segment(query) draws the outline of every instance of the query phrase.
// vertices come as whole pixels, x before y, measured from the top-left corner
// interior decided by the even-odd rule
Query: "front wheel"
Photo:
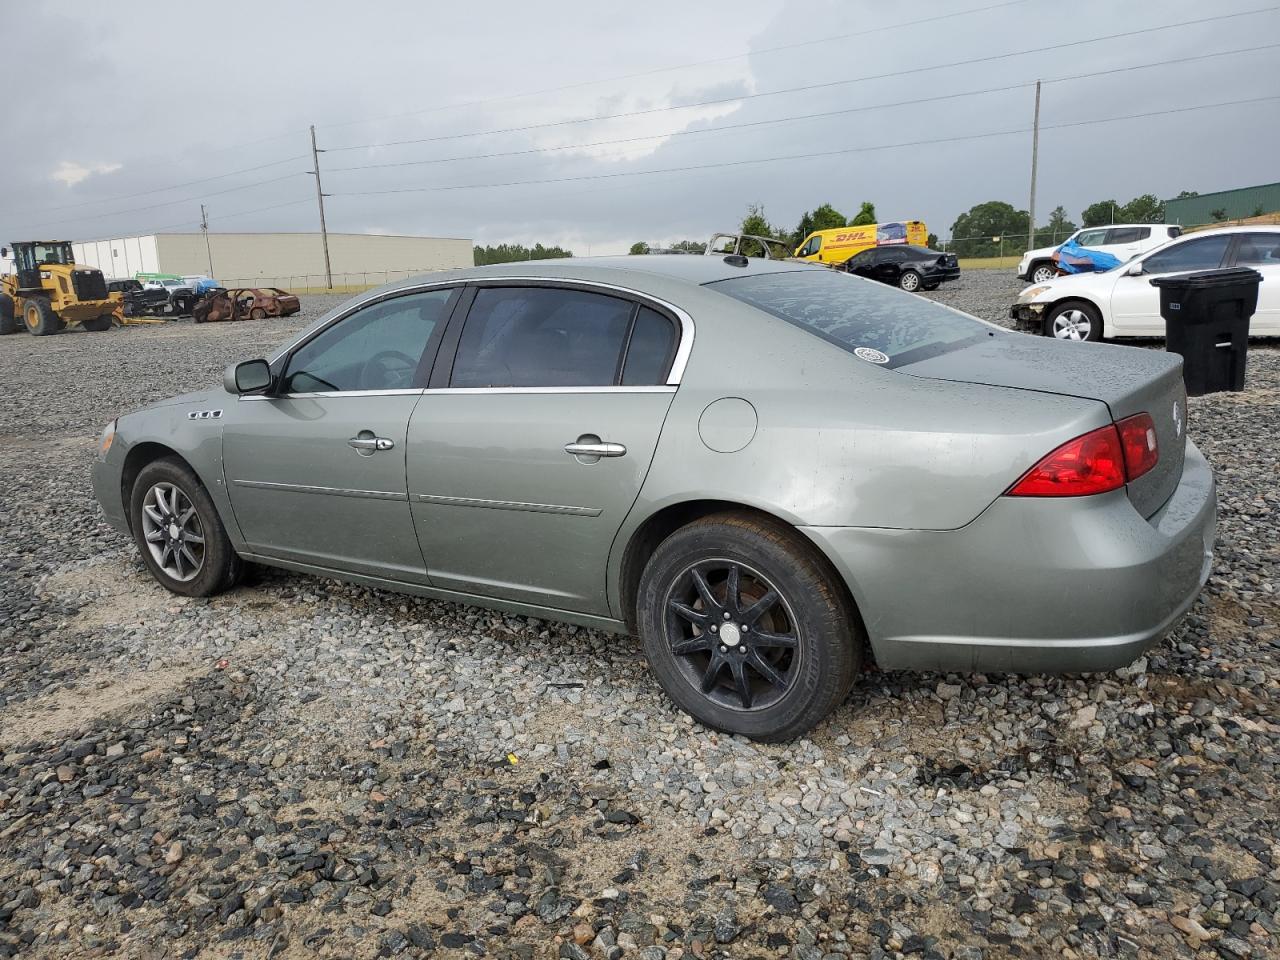
[[[249,315],[251,319],[258,320],[262,320],[266,318],[267,314],[264,308],[256,307],[251,310]]]
[[[1032,270],[1029,278],[1032,283],[1037,284],[1043,284],[1055,278],[1057,274],[1057,269],[1050,263],[1038,263]]]
[[[62,328],[59,318],[53,310],[49,301],[39,296],[26,300],[23,310],[24,323],[31,334],[37,336],[47,336],[55,334]]]
[[[1045,334],[1056,339],[1072,341],[1098,341],[1102,339],[1102,323],[1100,315],[1093,305],[1080,301],[1067,301],[1056,306],[1050,311],[1045,321]]]
[[[170,592],[193,597],[208,597],[224,591],[237,583],[243,564],[229,540],[209,494],[191,468],[177,458],[164,458],[151,462],[140,471],[130,496],[130,512],[132,531],[142,559],[156,580]]]
[[[902,290],[910,292],[915,292],[921,287],[921,277],[915,270],[906,270],[901,273],[898,284]]]
[[[847,694],[861,665],[866,639],[843,585],[813,546],[783,524],[736,514],[719,514],[699,520],[675,532],[658,547],[642,574],[637,601],[637,621],[647,659],[661,687],[677,705],[707,726],[764,741],[785,741],[805,733],[829,714]]]

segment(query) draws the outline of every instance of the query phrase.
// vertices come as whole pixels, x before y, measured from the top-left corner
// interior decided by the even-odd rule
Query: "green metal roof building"
[[[1212,223],[1217,219],[1235,220],[1280,211],[1280,183],[1269,184],[1198,195],[1194,197],[1165,200],[1165,223],[1193,226]],[[1214,217],[1213,211],[1225,212],[1225,216]]]

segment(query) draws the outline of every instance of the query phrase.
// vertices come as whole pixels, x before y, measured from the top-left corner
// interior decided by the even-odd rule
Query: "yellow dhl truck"
[[[858,226],[850,226],[819,231],[809,234],[792,255],[798,259],[829,264],[842,264],[857,253],[872,247],[890,245],[910,245],[926,247],[928,242],[928,232],[925,222],[918,220],[908,220]]]

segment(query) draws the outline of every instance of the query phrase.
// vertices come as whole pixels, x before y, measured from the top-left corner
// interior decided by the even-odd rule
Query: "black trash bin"
[[[1154,278],[1149,282],[1160,290],[1161,314],[1165,322],[1167,351],[1180,353],[1184,359],[1184,380],[1188,395],[1197,396],[1213,392],[1243,390],[1247,355],[1250,318],[1256,310],[1260,272],[1246,267],[1199,271]]]

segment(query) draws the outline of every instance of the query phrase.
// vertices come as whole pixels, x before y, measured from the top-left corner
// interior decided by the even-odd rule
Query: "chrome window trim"
[[[677,387],[673,385],[643,386],[611,386],[512,387],[466,387],[430,388],[425,391],[427,395],[468,395],[491,394],[593,394],[597,393],[618,394],[673,394]]]
[[[355,312],[378,301],[444,287],[476,285],[492,283],[529,282],[571,287],[578,286],[608,290],[642,301],[647,301],[668,311],[676,317],[680,326],[680,340],[665,383],[669,387],[679,387],[690,356],[695,335],[694,321],[686,311],[667,301],[645,292],[617,284],[600,281],[548,276],[486,276],[470,277],[428,282],[381,292],[351,304],[349,308],[323,325],[297,338],[271,356],[268,362],[273,365],[288,354]],[[595,389],[627,390],[636,388],[603,386]],[[558,390],[563,388],[509,388],[515,390],[545,389]],[[368,393],[364,391],[352,391],[347,394]],[[455,388],[460,389],[491,389],[487,388]]]
[[[420,396],[424,391],[422,387],[402,389],[313,392],[279,394],[270,396],[261,394],[242,395],[239,400],[248,401],[280,400],[289,399],[316,399],[342,397]]]

